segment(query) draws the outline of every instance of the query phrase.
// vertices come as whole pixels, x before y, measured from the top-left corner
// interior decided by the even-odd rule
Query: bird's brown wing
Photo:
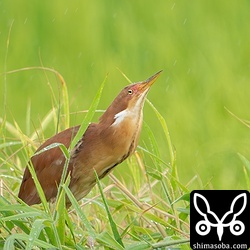
[[[33,156],[28,164],[33,164],[34,169],[45,194],[47,201],[48,201],[56,197],[58,184],[60,183],[60,181],[65,161],[65,158],[60,148],[56,147],[47,150],[39,154]],[[30,172],[27,166],[23,177],[18,196],[20,198],[29,205],[36,204],[41,202],[36,188]],[[72,140],[75,136],[78,130],[79,130],[79,126],[76,126],[63,131],[57,134],[46,141],[38,148],[36,152],[40,151],[53,143],[62,143],[68,148]],[[69,165],[68,170],[69,172],[73,166]]]

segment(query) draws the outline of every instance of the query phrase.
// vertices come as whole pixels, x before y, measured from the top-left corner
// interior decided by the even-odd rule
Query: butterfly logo
[[[211,227],[217,228],[217,234],[220,242],[221,242],[225,227],[229,227],[231,233],[236,236],[243,234],[245,230],[245,226],[242,221],[236,219],[243,212],[246,207],[247,203],[247,196],[245,192],[236,196],[231,203],[230,210],[225,213],[220,220],[214,212],[210,210],[210,206],[206,198],[202,194],[194,193],[193,203],[196,210],[203,218],[203,219],[196,223],[195,229],[198,234],[202,236],[209,234]],[[239,208],[240,203],[243,198],[243,205]],[[198,201],[200,205],[199,208]]]

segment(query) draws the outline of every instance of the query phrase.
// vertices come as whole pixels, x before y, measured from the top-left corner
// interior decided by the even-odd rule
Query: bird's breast
[[[73,189],[78,189],[80,183],[95,183],[96,177],[95,179],[94,170],[95,170],[100,178],[102,178],[108,174],[114,167],[126,159],[130,155],[133,153],[137,145],[141,127],[142,116],[138,120],[126,111],[116,114],[114,123],[110,126],[105,128],[97,125],[89,127],[85,134],[76,151],[78,157],[74,157],[77,161],[73,163],[72,181],[71,186]],[[74,188],[74,182],[78,183]],[[89,178],[86,182],[85,178]]]

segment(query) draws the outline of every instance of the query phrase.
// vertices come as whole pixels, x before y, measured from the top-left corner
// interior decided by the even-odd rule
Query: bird
[[[70,157],[66,176],[70,175],[70,180],[69,187],[77,201],[85,197],[96,184],[96,173],[101,180],[104,177],[119,164],[136,151],[142,126],[143,116],[143,108],[146,97],[149,90],[152,85],[157,79],[162,71],[161,70],[146,80],[131,84],[122,89],[121,91],[106,110],[100,117],[98,123],[90,123],[82,136],[70,152]],[[81,126],[74,126],[58,133],[45,141],[36,151],[27,164],[32,165],[43,190],[47,201],[54,202],[56,197],[66,159],[63,153],[59,147],[52,147],[47,150],[42,150],[55,143],[60,143],[69,149],[70,144]],[[28,167],[26,166],[19,191],[18,197],[28,205],[32,205],[42,203],[38,193],[33,179]],[[66,197],[66,204],[68,208],[71,204],[70,201]]]

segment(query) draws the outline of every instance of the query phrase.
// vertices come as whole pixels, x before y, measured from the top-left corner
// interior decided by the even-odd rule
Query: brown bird
[[[69,187],[76,199],[79,200],[88,194],[96,183],[95,170],[100,179],[107,175],[114,167],[123,161],[134,152],[137,146],[142,125],[143,115],[143,107],[145,99],[150,87],[160,75],[161,71],[146,80],[126,86],[118,95],[111,104],[103,115],[99,118],[99,122],[90,124],[81,138],[70,153],[70,161],[68,167],[68,173],[71,177]],[[65,158],[61,150],[57,147],[32,156],[28,164],[33,164],[34,169],[45,194],[47,201],[53,201],[56,197],[65,161]],[[40,198],[28,167],[26,167],[18,196],[20,198],[29,205],[37,204],[41,202]],[[75,136],[80,126],[76,126],[65,130],[57,134],[46,141],[38,148],[36,152],[40,151],[53,143],[63,143],[68,149],[71,142]],[[67,199],[67,207],[71,204]]]

